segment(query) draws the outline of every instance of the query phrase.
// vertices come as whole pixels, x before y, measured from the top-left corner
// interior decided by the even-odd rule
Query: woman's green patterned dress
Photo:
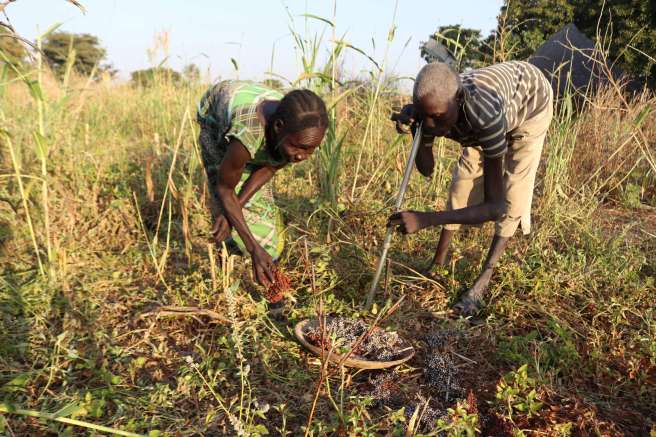
[[[247,149],[251,155],[240,181],[236,188],[237,193],[256,168],[265,165],[279,166],[287,162],[272,156],[265,143],[265,130],[257,115],[257,105],[264,100],[281,100],[284,96],[279,92],[259,84],[243,81],[222,81],[210,87],[202,97],[198,106],[197,119],[200,125],[199,141],[203,160],[208,179],[209,188],[214,202],[213,216],[220,210],[220,203],[216,189],[219,167],[226,152],[230,139],[238,139]],[[276,260],[280,255],[284,246],[283,229],[280,211],[275,203],[271,187],[265,185],[253,196],[243,208],[244,218],[256,241]],[[232,239],[242,251],[246,253],[243,241],[235,232]]]

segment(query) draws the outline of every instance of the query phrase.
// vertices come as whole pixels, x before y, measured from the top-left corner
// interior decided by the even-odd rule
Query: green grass
[[[292,339],[292,323],[323,311],[374,319],[377,315],[363,311],[364,299],[385,230],[383,225],[401,178],[411,139],[397,137],[387,116],[401,99],[381,76],[341,98],[332,115],[331,153],[282,171],[273,182],[288,228],[283,266],[292,279],[298,303],[287,324],[269,320],[242,259],[234,259],[234,270],[209,243],[210,222],[193,112],[203,86],[176,87],[164,81],[145,89],[72,78],[68,87],[30,71],[25,82],[41,90],[42,99],[32,99],[23,83],[6,75],[2,88],[2,154],[0,158],[0,383],[0,433],[6,435],[94,435],[94,431],[58,421],[47,414],[139,434],[184,435],[300,435],[404,435],[406,427],[423,433],[403,411],[376,406],[367,392],[368,373],[338,368],[319,386],[321,366]],[[376,309],[405,296],[400,308],[383,323],[411,339],[420,353],[398,373],[402,389],[412,396],[422,384],[423,336],[430,331],[453,329],[455,358],[466,386],[477,397],[482,420],[473,419],[462,402],[441,405],[453,411],[441,426],[452,435],[464,435],[477,427],[491,433],[547,432],[553,435],[637,435],[648,433],[655,419],[656,335],[654,304],[656,178],[647,153],[654,153],[656,122],[647,110],[656,100],[647,94],[624,107],[611,89],[597,95],[578,117],[564,111],[557,116],[547,139],[534,202],[534,233],[514,238],[493,279],[483,323],[474,326],[442,315],[463,286],[473,282],[491,237],[492,225],[464,230],[455,240],[449,267],[431,280],[415,273],[432,256],[439,229],[393,240],[387,290],[378,295]],[[414,173],[406,196],[408,209],[442,208],[458,146],[443,140],[436,144],[436,172],[429,181]],[[160,305],[197,306],[218,311],[229,322],[214,324],[205,319],[141,316]],[[315,88],[335,100],[329,73]],[[308,423],[317,386],[319,394],[312,422]],[[607,160],[622,142],[629,141],[622,152]],[[146,162],[153,163],[149,181]]]

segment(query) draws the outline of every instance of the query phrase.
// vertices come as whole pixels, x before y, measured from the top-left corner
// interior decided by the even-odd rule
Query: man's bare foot
[[[464,317],[473,316],[479,313],[482,308],[483,304],[483,294],[479,290],[471,289],[462,295],[458,301],[453,305],[452,310],[459,315]]]
[[[476,300],[462,297],[451,309],[457,314],[464,317],[473,316],[477,315],[480,311],[482,307],[482,300]]]

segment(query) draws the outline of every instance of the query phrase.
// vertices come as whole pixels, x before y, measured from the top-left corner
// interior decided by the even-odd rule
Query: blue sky
[[[42,31],[54,23],[62,23],[61,30],[97,35],[108,52],[108,59],[120,72],[120,78],[128,78],[131,71],[158,64],[165,57],[162,50],[149,59],[148,50],[155,45],[155,35],[167,31],[169,40],[168,66],[178,69],[192,61],[213,78],[234,78],[237,74],[229,59],[237,59],[240,77],[246,79],[263,79],[271,64],[274,45],[273,71],[291,79],[297,77],[300,67],[289,30],[291,14],[296,30],[304,32],[306,24],[301,14],[308,13],[332,19],[334,1],[278,0],[183,0],[79,0],[88,10],[84,15],[74,6],[64,0],[19,0],[9,5],[6,10],[17,32],[34,39],[39,27]],[[417,46],[441,25],[458,24],[483,30],[484,34],[494,28],[501,0],[461,0],[456,2],[440,0],[399,0],[395,18],[396,28],[395,37],[389,49],[388,71],[401,76],[414,76],[423,63]],[[336,33],[368,53],[379,62],[383,60],[389,31],[395,11],[395,0],[337,0]],[[347,76],[357,76],[369,69],[368,61],[361,55],[351,51],[344,59],[343,69]],[[327,26],[311,19],[308,23],[309,34],[320,32]],[[325,34],[324,57],[328,49],[331,33],[329,29]]]

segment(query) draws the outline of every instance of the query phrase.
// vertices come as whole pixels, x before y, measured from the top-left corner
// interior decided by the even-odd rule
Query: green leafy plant
[[[536,386],[536,380],[528,375],[528,365],[525,364],[516,370],[510,372],[503,377],[497,385],[496,392],[496,405],[502,415],[512,421],[514,416],[521,415],[529,418],[537,414],[542,409],[543,403],[539,400],[539,396]]]
[[[459,401],[454,408],[448,408],[449,419],[438,419],[436,431],[445,433],[449,437],[474,437],[480,433],[479,417],[477,412],[471,412],[470,406],[464,401]]]

